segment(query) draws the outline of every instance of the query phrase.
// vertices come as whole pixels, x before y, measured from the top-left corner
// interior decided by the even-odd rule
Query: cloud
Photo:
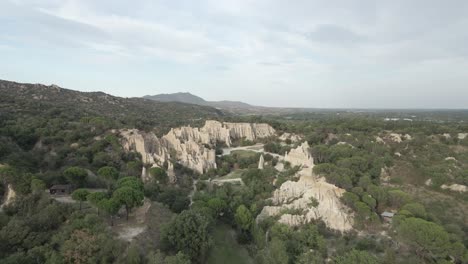
[[[442,1],[434,0],[395,1],[351,0],[339,3],[314,0],[299,0],[293,4],[279,0],[235,0],[217,1],[213,0],[187,1],[142,0],[137,3],[126,0],[0,0],[0,44],[36,55],[48,51],[59,58],[74,56],[81,62],[80,68],[98,64],[107,65],[108,79],[118,74],[109,69],[139,68],[136,77],[150,81],[155,68],[166,73],[158,80],[169,88],[178,89],[197,86],[203,92],[214,86],[208,80],[214,80],[222,86],[240,90],[250,94],[269,94],[270,90],[283,88],[305,94],[320,94],[327,99],[318,102],[331,104],[348,100],[360,105],[362,98],[354,98],[345,86],[360,87],[369,93],[389,94],[388,85],[376,84],[374,78],[387,78],[392,74],[399,74],[402,82],[412,83],[415,91],[423,81],[411,79],[411,73],[417,72],[419,78],[425,74],[444,74],[456,88],[468,79],[461,74],[449,75],[468,61],[468,2],[461,0]],[[252,99],[267,105],[285,98],[265,99],[259,96]],[[243,92],[235,92],[231,96],[238,96]]]
[[[348,29],[335,25],[318,25],[315,31],[311,32],[312,33],[307,34],[308,38],[314,41],[342,45],[352,44],[352,43],[364,41],[365,37],[358,34]]]

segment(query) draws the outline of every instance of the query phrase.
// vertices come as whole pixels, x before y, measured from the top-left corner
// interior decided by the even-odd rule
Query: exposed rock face
[[[254,124],[248,123],[224,123],[224,126],[229,129],[231,138],[235,139],[244,138],[251,141],[254,141],[259,138],[266,138],[275,135],[275,131],[270,125],[262,123],[263,124],[252,123]]]
[[[298,182],[288,181],[284,183],[279,189],[275,191],[272,199],[274,206],[265,206],[257,219],[259,221],[268,216],[280,215],[282,211],[290,209],[302,209],[303,213],[298,215],[284,214],[280,217],[279,222],[293,226],[304,224],[314,219],[322,219],[330,229],[336,230],[344,232],[352,229],[353,220],[348,208],[341,203],[340,198],[343,194],[345,190],[328,183],[322,178],[317,178],[309,174],[304,169],[301,173],[303,174]],[[318,202],[318,206],[314,208],[311,204],[311,196]]]
[[[294,143],[299,142],[304,139],[302,138],[303,137],[293,133],[284,133],[278,138],[282,141],[285,141],[289,139],[290,140]]]
[[[312,168],[314,164],[312,155],[311,155],[310,151],[310,147],[308,143],[304,141],[304,143],[295,149],[293,149],[288,153],[285,154],[285,156],[284,160],[288,162],[293,166],[299,166],[307,168]]]
[[[394,133],[390,133],[387,137],[389,140],[394,142],[399,143],[403,142],[403,140],[412,140],[412,136],[408,134],[403,135],[401,134]]]
[[[165,162],[172,158],[175,159],[183,165],[196,171],[202,173],[211,168],[216,168],[215,155],[215,151],[211,150],[196,142],[191,137],[184,141],[177,135],[175,130],[171,130],[168,134],[159,139],[152,133],[147,133],[134,129],[132,130],[123,130],[120,134],[123,138],[122,143],[125,150],[130,151],[135,151],[141,154],[143,163],[150,166],[162,167]],[[142,177],[143,181],[148,181],[149,177],[145,168],[143,168]],[[174,157],[171,157],[171,152],[175,155]],[[174,176],[170,180],[174,180]]]
[[[377,136],[376,138],[376,142],[378,143],[385,144],[385,142],[381,137]]]
[[[135,129],[119,131],[123,139],[122,145],[126,151],[136,151],[142,155],[143,163],[147,165],[162,167],[165,162],[174,159],[179,163],[200,173],[203,173],[212,168],[216,168],[215,156],[215,150],[205,146],[215,146],[217,142],[222,142],[229,146],[231,145],[233,139],[237,139],[244,138],[251,141],[261,138],[269,137],[275,135],[275,130],[267,124],[233,123],[223,123],[216,121],[206,121],[205,125],[201,128],[185,127],[175,128],[170,131],[160,139],[154,133],[146,133]],[[147,173],[143,170],[142,175],[143,180],[149,180]],[[168,175],[174,180],[175,176]]]
[[[448,189],[452,191],[460,192],[464,192],[468,191],[468,187],[464,185],[457,184],[447,185],[445,185],[445,184],[440,187],[443,189]]]
[[[10,184],[7,185],[6,197],[4,202],[0,207],[0,208],[4,208],[2,207],[12,204],[16,197],[16,192],[14,190],[12,185]]]
[[[8,182],[6,193],[4,199],[5,197],[3,204],[0,205],[0,208],[4,208],[3,207],[11,204],[14,200],[16,196],[16,193],[13,188],[12,184],[9,184]],[[5,167],[5,165],[1,164],[0,163],[0,168]],[[2,198],[4,197],[0,197],[0,203],[2,202]]]
[[[173,163],[169,161],[168,164],[168,169],[167,173],[169,178],[169,180],[171,183],[175,183],[177,179],[176,178],[175,172],[174,171],[174,167]]]
[[[179,163],[200,173],[203,173],[212,168],[216,168],[216,163],[215,159],[216,155],[214,149],[209,149],[203,146],[203,144],[208,144],[196,137],[201,135],[198,130],[190,127],[181,127],[183,128],[173,129],[167,134],[161,140],[166,148],[167,153],[171,152],[175,153],[175,158]],[[166,160],[171,157],[169,155]]]
[[[260,157],[258,167],[258,169],[263,170],[264,168],[264,162],[265,164],[263,153]]]
[[[468,133],[458,133],[458,139],[462,140],[466,138],[468,135]]]

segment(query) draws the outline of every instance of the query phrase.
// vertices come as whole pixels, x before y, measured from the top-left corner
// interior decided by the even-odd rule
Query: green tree
[[[166,172],[166,171],[161,168],[157,167],[152,167],[154,168],[150,168],[149,171],[150,174],[158,183],[165,184],[168,182],[168,176]]]
[[[189,264],[191,263],[190,258],[185,255],[184,253],[180,252],[179,251],[176,255],[172,256],[167,256],[165,259],[165,264]]]
[[[364,251],[352,250],[344,255],[336,258],[333,261],[334,264],[378,264],[379,262],[376,257],[375,257]]]
[[[142,258],[141,256],[138,248],[137,245],[133,244],[131,244],[128,249],[127,251],[127,255],[125,258],[125,263],[128,264],[141,264],[142,262]]]
[[[117,188],[128,187],[129,187],[135,190],[143,192],[144,190],[144,186],[141,180],[135,177],[129,176],[127,177],[125,177],[118,180],[117,184]]]
[[[86,182],[86,181],[88,174],[86,170],[82,168],[78,167],[69,167],[64,171],[64,175],[70,183],[77,187],[83,187]]]
[[[110,189],[111,183],[118,179],[119,175],[119,171],[115,168],[110,166],[107,166],[100,168],[97,173],[98,173],[98,176],[102,177],[106,181],[108,188],[109,189]]]
[[[325,262],[322,256],[321,255],[314,252],[308,251],[310,252],[305,252],[299,256],[298,261],[297,259],[297,264],[324,264]]]
[[[241,230],[245,232],[245,231],[249,231],[252,226],[253,222],[253,218],[251,213],[245,205],[240,205],[237,209],[235,215],[235,219],[236,223]]]
[[[427,213],[424,206],[422,204],[418,203],[411,203],[404,205],[401,210],[405,210],[408,211],[415,217],[426,219],[427,217]]]
[[[135,207],[143,205],[144,194],[142,191],[138,190],[132,188],[127,186],[128,187],[121,187],[115,191],[114,192],[112,198],[118,201],[125,206],[126,212],[126,219],[128,222],[128,218],[130,210]]]
[[[112,226],[114,225],[114,221],[113,220],[115,215],[117,215],[117,214],[120,209],[122,205],[119,200],[117,200],[112,198],[110,199],[103,199],[99,202],[98,207],[103,211],[108,214],[110,219],[111,225]]]
[[[375,210],[377,205],[377,203],[375,199],[368,194],[366,193],[365,192],[362,196],[362,198],[363,202],[367,204],[372,210]]]
[[[391,206],[398,208],[407,203],[411,200],[411,197],[406,193],[402,191],[397,189],[398,190],[390,190],[388,193],[389,197],[388,200]]]
[[[82,208],[82,202],[87,200],[87,196],[89,195],[89,191],[85,189],[78,189],[74,191],[71,196],[73,200],[79,201],[80,211]]]
[[[209,200],[208,200],[207,204],[209,208],[213,210],[215,218],[216,217],[218,217],[224,213],[228,206],[226,202],[223,200],[217,197],[216,197]]]
[[[269,243],[267,247],[259,252],[256,257],[257,262],[261,264],[287,264],[289,261],[289,257],[286,248],[286,243],[277,238],[273,238]]]
[[[443,259],[449,255],[451,244],[449,234],[444,229],[444,228],[434,223],[418,218],[411,217],[401,221],[397,228],[397,232],[401,239],[414,249],[416,254],[420,257],[428,260],[431,259]]]
[[[210,223],[208,218],[193,210],[185,210],[174,218],[173,217],[172,221],[163,227],[161,235],[162,244],[165,249],[177,252],[180,251],[189,256],[192,260],[202,262],[205,258],[212,243],[209,234],[209,227]]]
[[[46,188],[46,187],[45,183],[41,180],[36,178],[33,178],[31,181],[31,191],[34,193],[39,193],[43,192]]]
[[[100,209],[99,204],[103,199],[107,198],[108,195],[106,193],[102,192],[92,192],[87,195],[87,199],[92,205],[96,207],[98,211],[97,212],[99,216]]]
[[[76,230],[72,232],[70,238],[64,242],[61,248],[61,252],[66,264],[67,263],[96,263],[96,256],[100,249],[99,245],[97,242],[98,238],[87,229],[81,230]]]

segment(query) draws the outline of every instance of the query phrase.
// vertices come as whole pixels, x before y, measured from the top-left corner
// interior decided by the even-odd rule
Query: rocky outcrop
[[[275,135],[275,131],[270,125],[266,124],[234,123],[223,123],[216,121],[208,120],[202,128],[194,128],[189,126],[172,129],[160,139],[153,133],[146,133],[136,129],[119,131],[123,139],[122,144],[125,150],[130,151],[135,151],[141,154],[143,163],[147,165],[162,167],[165,162],[170,160],[174,160],[183,165],[200,173],[203,173],[212,168],[216,168],[215,153],[214,147],[219,141],[229,146],[232,144],[232,140],[243,138],[253,141],[260,138],[269,137]],[[149,178],[147,173],[143,170],[142,175],[143,180],[148,180]],[[175,175],[171,178],[175,180]]]
[[[168,134],[159,139],[154,133],[147,133],[134,129],[130,130],[124,130],[120,132],[122,138],[122,144],[125,150],[138,152],[142,157],[142,161],[146,166],[149,165],[153,167],[162,167],[167,160],[168,163],[170,159],[174,159],[181,164],[198,172],[202,173],[211,168],[216,168],[215,155],[215,151],[207,148],[201,144],[196,142],[191,138],[187,138],[187,142],[182,139],[184,138],[177,135],[175,130],[171,130]],[[149,181],[149,176],[144,167],[142,173],[142,179],[145,181]],[[174,182],[175,175],[170,179]]]
[[[0,208],[4,208],[2,207],[7,206],[11,204],[12,204],[16,197],[16,192],[14,190],[12,185],[10,184],[8,184],[7,187],[7,189],[5,197],[3,204],[1,204]]]
[[[288,133],[284,132],[279,138],[279,140],[284,141],[289,140],[293,143],[295,143],[299,142],[303,140],[303,137],[293,133]]]
[[[396,143],[400,143],[404,141],[405,140],[412,140],[412,136],[408,134],[402,135],[403,134],[393,133],[389,133],[387,137],[388,140]]]
[[[175,170],[174,172],[174,167],[173,163],[169,161],[168,164],[168,170],[167,172],[169,180],[171,183],[175,183],[177,179],[176,180]]]
[[[468,187],[464,185],[456,184],[454,184],[448,185],[445,184],[440,187],[443,189],[447,189],[453,191],[459,192],[463,192],[463,193],[468,191]]]
[[[290,152],[286,152],[284,160],[288,162],[293,166],[300,166],[306,168],[312,168],[314,164],[313,158],[310,152],[310,147],[308,143],[304,142],[303,144],[299,146],[295,149],[291,149]]]
[[[260,157],[258,167],[258,169],[263,170],[264,168],[265,163],[263,153]]]
[[[172,129],[169,133],[162,137],[163,144],[166,148],[166,152],[173,152],[175,160],[179,163],[200,173],[203,173],[212,168],[216,168],[216,155],[214,149],[210,149],[204,146],[205,142],[196,137],[201,135],[198,130],[190,127],[183,127],[176,129]]]
[[[293,226],[304,224],[316,219],[321,219],[331,229],[343,232],[348,231],[352,229],[353,219],[349,209],[341,203],[340,198],[344,194],[345,190],[328,183],[322,178],[318,178],[311,175],[303,174],[298,182],[288,181],[282,184],[280,188],[275,191],[272,198],[273,206],[265,206],[257,219],[258,222],[269,216],[274,216],[279,215],[284,212],[280,217],[279,222]],[[301,214],[292,214],[286,212],[291,210],[298,210],[302,212]],[[313,200],[317,201],[318,205],[314,206]]]
[[[16,193],[14,189],[13,190],[13,185],[9,183],[6,184],[7,188],[4,197],[0,197],[0,209],[4,207],[5,206],[10,205],[14,201],[16,197]],[[0,168],[4,167],[7,165],[0,164]],[[4,198],[3,201],[2,200],[2,198]],[[4,203],[1,203],[2,201]]]

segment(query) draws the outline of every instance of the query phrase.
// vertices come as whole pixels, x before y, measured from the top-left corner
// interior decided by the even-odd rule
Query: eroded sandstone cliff
[[[244,138],[253,141],[260,138],[269,137],[275,135],[275,131],[270,125],[266,124],[234,123],[223,123],[216,121],[208,120],[202,128],[195,128],[190,126],[171,129],[166,135],[159,139],[155,134],[142,132],[136,129],[119,131],[123,139],[122,144],[125,150],[130,151],[135,151],[141,154],[145,165],[160,167],[167,161],[174,160],[182,165],[192,169],[200,173],[203,173],[212,168],[216,168],[215,151],[213,147],[219,142],[223,143],[230,146],[233,140]],[[145,168],[142,173],[142,177],[145,181],[149,179],[148,172],[147,174]]]
[[[296,182],[292,181],[288,181],[282,184],[280,188],[275,191],[272,198],[273,206],[265,206],[257,219],[260,221],[266,217],[280,215],[279,223],[295,226],[307,223],[315,219],[321,219],[331,229],[343,232],[348,231],[352,229],[353,219],[349,209],[341,203],[340,198],[343,194],[345,190],[326,182],[323,178],[319,178],[312,175],[308,171],[302,170],[300,180]],[[301,214],[293,214],[289,213],[290,210],[301,211]]]
[[[310,147],[308,143],[306,141],[296,148],[291,150],[285,154],[285,156],[284,160],[288,162],[293,166],[299,166],[307,168],[312,168],[314,164],[312,155],[311,155],[310,151]]]
[[[295,226],[307,223],[314,219],[321,219],[331,229],[343,232],[348,231],[352,229],[353,219],[349,209],[339,201],[345,190],[326,182],[324,178],[315,176],[312,170],[314,163],[313,159],[310,153],[310,146],[305,142],[288,153],[286,153],[284,160],[291,163],[292,166],[300,166],[302,170],[298,171],[299,181],[287,181],[280,186],[274,193],[272,198],[273,206],[265,206],[257,219],[259,221],[269,216],[280,216],[279,222],[289,225]]]

